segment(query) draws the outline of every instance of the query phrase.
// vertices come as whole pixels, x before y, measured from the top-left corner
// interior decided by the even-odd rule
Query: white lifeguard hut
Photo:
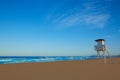
[[[95,40],[97,43],[94,47],[94,48],[97,53],[98,59],[98,63],[100,63],[100,59],[103,58],[104,58],[104,63],[106,63],[106,54],[108,54],[108,56],[112,62],[113,64],[112,58],[111,60],[110,52],[109,54],[108,49],[106,45],[105,44],[105,40],[103,39],[99,39]],[[100,52],[104,53],[101,55]]]

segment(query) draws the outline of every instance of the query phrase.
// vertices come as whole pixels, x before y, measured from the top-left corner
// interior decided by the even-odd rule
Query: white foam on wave
[[[0,59],[0,62],[11,61],[13,60],[11,59]]]

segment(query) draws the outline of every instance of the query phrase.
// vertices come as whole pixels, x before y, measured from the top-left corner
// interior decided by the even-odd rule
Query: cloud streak
[[[67,10],[63,13],[61,13],[54,18],[52,18],[53,16],[51,15],[51,19],[50,17],[52,24],[53,24],[59,27],[61,27],[65,28],[78,26],[81,27],[83,26],[97,28],[104,28],[108,21],[109,21],[110,17],[109,11],[108,13],[107,10],[108,6],[109,8],[107,1],[108,3],[108,0],[104,0],[103,1],[99,1],[87,2],[83,2],[85,3],[81,4],[82,8],[77,6],[75,7],[70,8],[72,9]],[[110,2],[110,0],[109,0],[109,4]]]
[[[85,15],[83,18],[83,22],[88,25],[90,25],[97,28],[104,28],[110,16],[108,15],[110,14],[99,14],[97,15]]]

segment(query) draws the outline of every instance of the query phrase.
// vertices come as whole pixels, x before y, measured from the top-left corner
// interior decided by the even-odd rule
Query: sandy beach
[[[99,65],[97,62],[97,60],[93,60],[77,61],[68,61],[54,62],[38,63],[27,63],[11,64],[1,64],[0,67],[0,80],[120,80],[120,58],[113,58],[115,62],[114,64],[110,63],[109,59],[108,61],[109,62],[105,64],[101,62]]]

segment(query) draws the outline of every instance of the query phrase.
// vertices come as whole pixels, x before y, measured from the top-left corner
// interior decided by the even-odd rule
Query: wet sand
[[[27,63],[11,64],[1,64],[0,67],[0,80],[120,80],[120,58],[113,58],[115,62],[113,65],[108,59],[108,63],[104,64],[102,61],[99,65],[97,62],[97,60],[93,60],[77,61],[67,61],[55,62],[39,63]]]

